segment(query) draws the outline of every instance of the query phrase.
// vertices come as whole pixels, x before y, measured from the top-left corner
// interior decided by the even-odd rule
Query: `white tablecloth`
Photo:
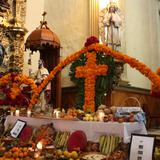
[[[103,122],[81,121],[61,120],[51,119],[41,118],[23,117],[11,116],[7,116],[5,123],[5,127],[7,128],[9,124],[13,124],[19,119],[27,122],[28,125],[33,125],[31,126],[37,127],[43,124],[45,124],[53,122],[55,129],[63,131],[68,131],[73,132],[77,130],[81,130],[85,132],[88,140],[96,142],[99,140],[99,136],[101,135],[110,134],[120,136],[124,138],[124,142],[127,143],[130,141],[131,133],[143,134],[147,134],[147,131],[145,125],[142,123],[138,123],[136,122],[132,123],[128,123],[108,122]]]

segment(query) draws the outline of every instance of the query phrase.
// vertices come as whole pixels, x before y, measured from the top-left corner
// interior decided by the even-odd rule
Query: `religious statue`
[[[110,3],[106,13],[104,16],[103,22],[104,26],[105,38],[105,43],[114,50],[117,50],[117,47],[121,46],[120,33],[120,28],[122,24],[122,20],[119,13],[119,9],[115,3]]]
[[[40,85],[43,81],[49,74],[48,70],[46,70],[48,69],[44,67],[44,63],[43,60],[40,59],[38,63],[38,71],[36,72],[35,79],[35,83],[38,85]],[[47,105],[49,104],[51,96],[51,84],[49,83],[41,94],[40,97],[40,99],[38,105],[40,105],[42,111],[45,111]]]

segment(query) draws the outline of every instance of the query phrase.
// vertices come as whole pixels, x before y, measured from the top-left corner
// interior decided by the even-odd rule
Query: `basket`
[[[141,105],[138,99],[139,98],[133,97],[127,97],[121,102],[123,103],[119,106],[123,106],[136,107],[141,107]],[[132,104],[129,103],[132,102]],[[135,104],[137,105],[132,105]]]
[[[121,105],[116,107],[117,109],[116,116],[118,117],[122,116],[123,117],[125,115],[129,115],[130,113],[134,113],[134,117],[137,122],[142,122],[146,123],[145,113],[143,111],[141,107],[141,105],[139,101],[136,97],[126,97],[122,102],[122,104]],[[128,103],[131,102],[133,103]]]

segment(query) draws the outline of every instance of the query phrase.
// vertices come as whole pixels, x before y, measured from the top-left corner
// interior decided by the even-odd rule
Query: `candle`
[[[11,110],[10,113],[11,117],[12,115],[13,117],[14,111]]]
[[[60,111],[56,109],[55,108],[54,113],[55,118],[59,118],[60,116]]]
[[[38,150],[42,150],[43,147],[42,142],[38,142],[37,144],[37,148]]]
[[[40,152],[35,152],[34,154],[34,158],[38,158],[40,156]]]
[[[20,111],[18,110],[16,110],[15,113],[16,116],[19,116]]]
[[[104,119],[105,113],[103,111],[99,111],[98,115],[99,121],[103,121]]]
[[[27,110],[27,117],[30,117],[31,115],[31,110]]]
[[[56,114],[56,118],[59,118],[60,116],[60,111],[57,111]]]

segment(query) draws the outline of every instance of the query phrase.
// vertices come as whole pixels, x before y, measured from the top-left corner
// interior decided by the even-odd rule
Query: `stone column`
[[[99,20],[99,0],[89,0],[89,36],[95,35],[93,36],[99,37],[99,26],[98,28],[99,24],[98,26]]]

